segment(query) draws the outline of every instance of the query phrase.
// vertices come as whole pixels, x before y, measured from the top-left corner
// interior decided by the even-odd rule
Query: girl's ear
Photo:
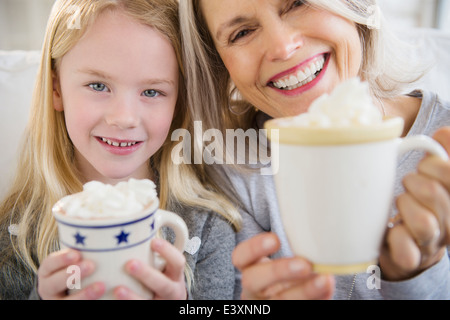
[[[53,89],[53,106],[56,111],[60,111],[60,112],[64,110],[63,105],[61,90],[61,88],[59,78],[55,71],[52,73]]]

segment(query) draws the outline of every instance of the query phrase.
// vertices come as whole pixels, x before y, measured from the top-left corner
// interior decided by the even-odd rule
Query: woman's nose
[[[276,20],[278,21],[273,21],[266,26],[264,39],[266,46],[266,58],[271,61],[283,61],[289,59],[297,50],[303,46],[303,39],[301,31],[281,19]]]
[[[108,108],[108,110],[105,116],[105,120],[107,124],[112,126],[116,126],[122,129],[134,128],[138,126],[140,121],[140,117],[138,111],[138,101],[127,95],[123,95],[121,96],[115,97],[111,104]]]

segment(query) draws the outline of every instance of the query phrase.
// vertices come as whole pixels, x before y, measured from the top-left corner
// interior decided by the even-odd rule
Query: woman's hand
[[[445,247],[450,244],[450,161],[444,161],[435,156],[427,156],[419,163],[417,172],[407,175],[402,182],[406,191],[397,198],[398,215],[393,227],[388,230],[385,244],[380,257],[380,264],[384,277],[389,280],[402,280],[410,278],[416,275],[437,263],[445,253]],[[437,131],[433,137],[437,141],[450,153],[450,127],[446,127]]]
[[[160,300],[183,300],[187,299],[187,293],[185,283],[185,278],[184,273],[186,260],[183,254],[171,244],[163,239],[156,238],[151,241],[151,249],[154,253],[158,253],[167,262],[164,270],[160,271],[138,260],[130,260],[125,266],[126,271],[132,276],[138,280],[150,290],[154,293],[153,299]],[[124,300],[137,300],[144,299],[124,286],[120,286],[114,289],[114,294],[117,299]]]
[[[264,233],[255,236],[239,244],[235,249],[232,256],[233,264],[242,272],[242,299],[330,299],[334,291],[334,278],[329,275],[319,275],[312,272],[312,266],[307,260],[300,258],[283,258],[271,260],[267,257],[279,250],[280,246],[278,237],[272,233]]]
[[[71,295],[67,294],[68,286],[67,282],[72,273],[67,273],[68,267],[75,265],[79,267],[81,272],[81,278],[88,276],[93,273],[95,266],[91,261],[83,260],[81,254],[77,250],[66,249],[51,254],[43,260],[38,271],[38,293],[42,299],[61,300],[65,299],[70,300],[94,300],[99,298],[104,294],[105,290],[104,284],[99,282],[90,285]]]

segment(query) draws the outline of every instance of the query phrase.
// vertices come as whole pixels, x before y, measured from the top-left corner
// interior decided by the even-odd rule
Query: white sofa
[[[20,142],[20,138],[27,121],[32,92],[40,56],[39,51],[0,51],[0,133],[3,138],[0,141],[0,198],[4,195],[5,190],[10,181],[17,156],[17,147]],[[430,89],[438,93],[445,99],[450,101],[450,34],[431,29],[418,29],[401,32],[408,41],[417,46],[417,59],[432,59],[437,63],[417,85],[418,88]],[[42,119],[34,119],[39,122]]]

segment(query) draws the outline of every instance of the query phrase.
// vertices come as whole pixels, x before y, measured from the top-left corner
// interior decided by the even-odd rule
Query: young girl
[[[33,281],[37,277],[37,292],[42,299],[98,299],[104,292],[104,284],[96,283],[71,296],[66,295],[67,267],[74,264],[80,267],[82,277],[88,276],[96,267],[89,261],[83,260],[79,252],[72,250],[58,251],[57,228],[51,212],[52,206],[62,197],[82,190],[82,184],[92,180],[113,184],[130,178],[151,179],[157,183],[161,207],[178,213],[186,220],[193,243],[183,257],[167,240],[158,239],[152,242],[152,248],[168,262],[163,272],[151,269],[138,260],[132,260],[126,266],[126,270],[154,292],[156,299],[229,299],[233,297],[234,285],[234,268],[231,263],[231,253],[235,243],[235,231],[240,225],[239,213],[225,197],[217,192],[218,188],[201,165],[174,164],[170,155],[179,141],[171,141],[171,132],[177,128],[191,129],[191,115],[185,104],[185,91],[180,49],[177,0],[65,0],[56,2],[49,19],[30,117],[14,182],[0,207],[0,299],[27,299],[35,286]],[[124,286],[115,289],[117,299],[140,299]],[[189,267],[184,271],[185,260]]]

